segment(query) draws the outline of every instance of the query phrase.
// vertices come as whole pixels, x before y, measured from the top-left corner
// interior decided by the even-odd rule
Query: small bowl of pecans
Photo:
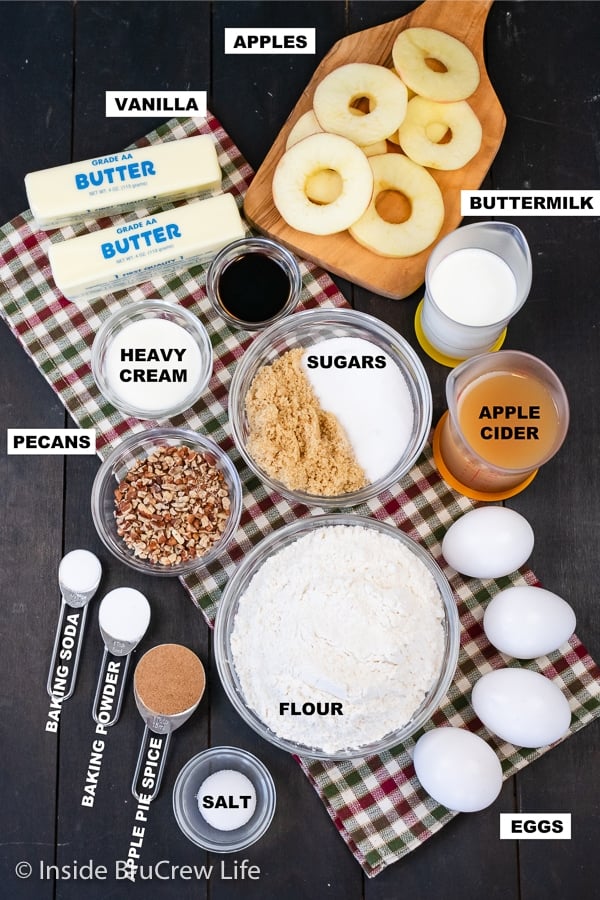
[[[189,430],[166,427],[152,429],[131,435],[116,446],[103,463],[94,481],[91,500],[93,522],[103,543],[119,559],[137,570],[156,575],[180,576],[206,565],[218,556],[237,530],[242,512],[242,486],[236,469],[225,452],[209,439]]]

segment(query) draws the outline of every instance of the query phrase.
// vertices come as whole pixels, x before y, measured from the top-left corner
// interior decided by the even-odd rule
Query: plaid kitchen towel
[[[233,367],[251,339],[245,332],[231,330],[213,311],[204,291],[205,269],[199,266],[171,277],[156,276],[152,282],[90,302],[82,309],[66,301],[53,284],[47,257],[50,242],[131,219],[129,214],[48,233],[34,231],[29,210],[0,229],[1,279],[0,313],[80,427],[96,429],[98,454],[103,458],[122,437],[157,424],[124,417],[99,394],[90,370],[91,345],[100,323],[124,304],[155,296],[181,304],[199,316],[209,330],[215,356],[214,373],[204,398],[190,410],[172,420],[172,424],[207,433],[233,456],[244,486],[244,509],[240,528],[220,560],[182,580],[186,588],[211,625],[222,589],[233,568],[251,546],[276,527],[315,512],[268,491],[243,463],[235,449],[228,426],[227,395]],[[476,504],[451,490],[436,471],[428,446],[412,470],[399,484],[359,508],[355,512],[391,521],[429,549],[450,579],[461,617],[461,650],[457,671],[450,691],[428,727],[444,725],[464,726],[483,735],[497,751],[507,778],[549,749],[524,750],[494,739],[475,717],[468,700],[472,685],[484,672],[516,661],[506,660],[487,643],[481,624],[486,601],[505,586],[536,583],[532,572],[525,569],[508,577],[485,583],[459,576],[441,559],[441,540],[450,523]],[[413,850],[454,816],[426,795],[416,780],[411,759],[413,740],[372,758],[340,762],[298,760],[345,841],[369,877]],[[572,712],[571,734],[600,715],[600,671],[575,635],[561,650],[525,665],[553,679],[569,700]],[[240,204],[253,172],[218,122],[210,114],[207,119],[174,119],[137,142],[141,146],[208,132],[214,136],[223,173],[223,190],[230,191]],[[301,263],[303,277],[302,308],[347,305],[328,275],[309,263]]]

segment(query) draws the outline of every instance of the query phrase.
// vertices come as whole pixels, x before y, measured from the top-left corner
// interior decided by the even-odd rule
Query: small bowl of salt
[[[223,746],[212,748],[200,753],[187,762],[177,777],[173,795],[173,805],[176,821],[184,835],[197,846],[217,853],[228,853],[243,850],[258,841],[267,831],[275,812],[276,794],[272,777],[262,762],[250,753],[238,748]]]

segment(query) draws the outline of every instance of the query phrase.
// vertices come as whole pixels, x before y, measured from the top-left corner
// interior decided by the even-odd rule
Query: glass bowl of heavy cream
[[[101,325],[93,342],[91,363],[94,379],[103,396],[122,413],[139,419],[161,421],[175,416],[191,407],[202,395],[212,374],[213,362],[212,346],[207,331],[195,315],[183,307],[167,301],[150,299],[128,305],[114,313]]]
[[[228,697],[241,717],[262,737],[286,751],[311,758],[353,759],[384,751],[408,739],[432,717],[452,682],[459,654],[459,618],[450,585],[430,553],[393,525],[357,515],[330,514],[313,516],[277,530],[259,543],[244,559],[228,583],[220,601],[215,626],[215,650],[218,673]]]
[[[369,315],[348,309],[321,309],[299,312],[269,327],[255,339],[235,366],[229,397],[229,416],[235,445],[251,470],[270,488],[292,500],[328,509],[354,506],[377,495],[405,476],[420,455],[431,427],[432,401],[430,384],[422,364],[408,342],[392,328]]]

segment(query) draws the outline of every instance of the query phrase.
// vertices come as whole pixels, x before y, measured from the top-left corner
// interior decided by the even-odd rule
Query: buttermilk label
[[[151,117],[159,113],[168,113],[172,116],[196,116],[205,117],[207,112],[207,91],[176,91],[105,91],[105,117]]]
[[[461,190],[461,216],[487,216],[507,212],[517,216],[600,216],[600,190],[585,191],[581,190],[479,190],[473,191]]]
[[[316,49],[315,28],[267,28],[251,27],[249,28],[225,28],[224,42],[225,46],[225,54],[315,54]]]

